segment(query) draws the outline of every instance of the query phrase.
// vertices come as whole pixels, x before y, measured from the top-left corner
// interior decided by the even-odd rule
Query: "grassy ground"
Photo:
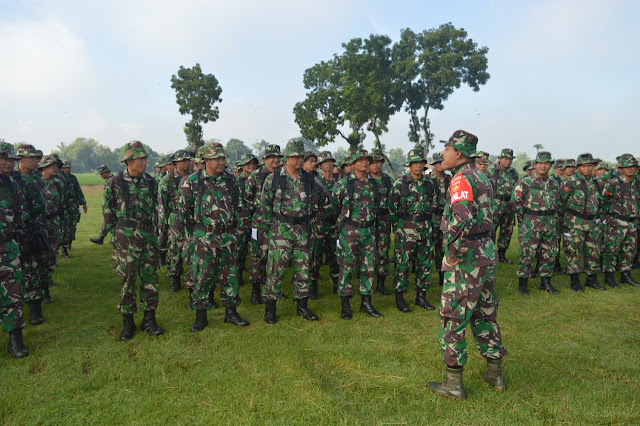
[[[93,173],[84,173],[76,174],[74,173],[78,180],[81,185],[104,185],[105,180],[101,178],[100,175]]]
[[[427,381],[443,379],[443,367],[437,340],[439,320],[435,313],[417,309],[405,315],[396,310],[393,298],[374,294],[374,304],[385,316],[376,320],[358,312],[354,297],[354,319],[348,322],[340,319],[340,303],[327,281],[321,283],[321,299],[309,303],[322,320],[311,324],[297,316],[291,299],[278,303],[279,323],[271,327],[262,321],[264,307],[249,305],[249,286],[241,288],[243,303],[238,311],[253,324],[245,329],[224,324],[221,309],[209,312],[209,326],[201,333],[188,332],[195,315],[186,309],[187,292],[169,293],[169,280],[160,274],[161,299],[157,317],[166,334],[155,339],[138,331],[132,341],[120,343],[121,318],[116,311],[120,282],[111,271],[110,245],[96,246],[87,241],[99,232],[101,186],[84,187],[90,211],[81,221],[71,259],[61,259],[52,293],[55,303],[45,307],[45,324],[25,328],[25,341],[32,354],[25,359],[13,360],[6,351],[0,351],[0,423],[7,424],[58,423],[178,423],[253,424],[455,423],[488,424],[519,423],[640,423],[639,308],[640,289],[625,285],[613,290],[573,293],[567,276],[554,277],[554,283],[563,293],[554,296],[534,289],[528,297],[518,295],[514,265],[499,265],[498,287],[500,299],[499,320],[509,355],[504,361],[508,392],[496,393],[479,376],[485,365],[470,339],[469,361],[464,373],[468,400],[458,403],[434,395],[425,388]],[[435,305],[439,300],[439,284],[434,285],[427,297]],[[515,244],[507,255],[516,259]]]

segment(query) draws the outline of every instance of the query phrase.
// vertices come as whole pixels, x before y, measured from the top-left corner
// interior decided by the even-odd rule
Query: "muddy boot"
[[[262,304],[262,301],[260,287],[260,283],[256,282],[252,282],[252,291],[250,301],[251,304],[255,305]]]
[[[386,276],[382,275],[378,275],[377,278],[377,285],[376,290],[382,295],[390,295],[391,293],[386,289],[384,283],[385,285]]]
[[[570,275],[571,280],[570,287],[573,291],[578,292],[584,292],[584,290],[580,282],[579,276],[578,272]],[[588,285],[589,280],[585,281],[585,285]]]
[[[606,288],[600,285],[597,280],[597,275],[595,274],[591,274],[590,276],[589,274],[585,283],[585,287],[589,287],[593,288],[597,290],[606,290]]]
[[[25,357],[29,355],[29,353],[25,346],[23,342],[23,338],[22,329],[17,329],[9,332],[8,351],[14,358],[20,358]]]
[[[203,309],[201,310],[196,310],[196,319],[194,323],[190,329],[191,332],[194,332],[201,331],[208,325],[207,310]]]
[[[350,303],[350,298],[347,296],[342,296],[341,299],[341,307],[342,309],[341,314],[341,318],[347,320],[353,319],[352,318],[352,313]]]
[[[541,277],[540,290],[543,290],[553,294],[557,294],[561,292],[557,290],[552,286],[551,281],[551,277]]]
[[[310,285],[309,294],[309,298],[312,299],[318,299],[318,284],[317,280],[313,280]]]
[[[163,334],[163,329],[160,328],[156,321],[155,314],[155,310],[147,310],[144,314],[143,320],[140,327],[142,331],[146,331],[149,335],[158,336]]]
[[[297,300],[297,314],[307,320],[312,321],[316,321],[319,319],[318,316],[313,313],[307,306],[308,302],[308,298],[302,298]]]
[[[42,309],[41,300],[36,300],[28,302],[30,308],[29,315],[31,325],[39,325],[43,323],[44,319],[42,315]]]
[[[129,340],[133,337],[135,328],[134,318],[132,313],[127,313],[122,315],[123,321],[123,328],[120,337],[120,341],[124,341]]]
[[[435,307],[429,303],[426,299],[426,291],[424,290],[417,290],[415,302],[416,305],[421,307],[427,310],[435,310]]]
[[[225,313],[224,322],[239,326],[248,326],[249,322],[241,317],[237,312],[235,307],[231,307],[227,306],[225,309]]]
[[[501,391],[506,390],[506,386],[504,383],[502,365],[502,359],[487,359],[487,371],[482,374],[484,380],[494,387],[494,389]]]
[[[360,310],[370,316],[377,318],[382,317],[382,314],[377,311],[372,304],[371,299],[371,295],[363,295],[361,296],[362,300],[361,303]]]
[[[611,287],[614,288],[618,287],[618,285],[614,277],[614,272],[605,272],[605,283]]]
[[[447,367],[446,370],[447,378],[442,382],[430,382],[428,386],[434,392],[441,395],[458,401],[466,399],[466,396],[463,385],[463,368],[453,368]]]
[[[274,324],[277,322],[276,313],[276,300],[272,300],[270,299],[265,301],[265,312],[264,321],[269,324]]]
[[[404,294],[401,292],[397,292],[395,293],[396,303],[397,309],[402,312],[410,312],[410,308],[406,302],[404,298]]]
[[[626,270],[628,271],[622,271],[620,277],[620,283],[624,284],[625,283],[634,286],[640,286],[640,283],[636,282],[631,276],[630,270]]]
[[[523,295],[529,294],[528,285],[528,278],[526,277],[519,277],[519,283],[518,292]]]

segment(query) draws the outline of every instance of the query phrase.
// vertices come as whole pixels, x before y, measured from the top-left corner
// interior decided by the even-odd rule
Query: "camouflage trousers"
[[[49,251],[41,251],[37,256],[38,269],[41,285],[49,285],[52,281],[52,276],[57,265],[57,258],[58,250],[60,247],[60,227],[56,226],[56,227],[47,229],[47,233],[51,248]]]
[[[443,242],[443,232],[439,228],[441,220],[441,216],[434,216],[434,219],[432,229],[432,237],[431,235],[433,250],[433,262],[435,266],[437,271],[440,271],[442,266],[442,261],[444,257]]]
[[[496,207],[494,212],[493,229],[494,235],[496,237],[496,243],[498,250],[502,250],[506,251],[509,247],[515,225],[515,213],[513,209],[509,208],[509,203],[502,201],[497,201]],[[499,233],[497,232],[499,227]]]
[[[252,239],[251,236],[251,229],[242,231],[238,235],[238,267],[240,272],[245,267],[246,259],[249,252],[250,247],[250,243]]]
[[[389,251],[391,244],[391,227],[389,215],[379,217],[376,232],[376,275],[385,277],[389,275]]]
[[[330,276],[335,279],[338,278],[340,271],[337,260],[337,249],[336,245],[337,237],[337,231],[335,226],[316,224],[312,224],[312,230],[309,237],[311,249],[310,277],[311,281],[319,281],[320,276],[319,272],[323,262],[323,253],[326,257],[326,262],[329,266]]]
[[[310,250],[308,240],[308,225],[291,225],[280,222],[274,222],[271,227],[271,231],[268,239],[269,243],[267,269],[267,279],[262,294],[264,300],[276,300],[280,295],[285,271],[291,260],[293,269],[292,278],[294,299],[301,299],[309,297],[309,290]]]
[[[588,276],[600,272],[600,250],[602,235],[602,230],[597,227],[591,230],[582,230],[577,228],[571,229],[566,229],[563,238],[563,244],[565,255],[567,259],[567,274],[578,274],[584,271]]]
[[[604,232],[603,263],[603,272],[626,271],[630,270],[636,252],[637,244],[637,230],[635,222],[629,222],[610,217],[608,217]]]
[[[228,233],[220,235],[208,234],[194,238],[194,250],[191,261],[192,276],[196,277],[194,290],[191,297],[196,310],[211,309],[209,296],[219,282],[220,286],[220,295],[224,306],[234,307],[240,304],[237,259],[236,253],[237,247],[237,236]]]
[[[266,280],[266,271],[269,249],[269,243],[268,230],[261,228],[257,228],[257,240],[255,245],[253,246],[254,250],[252,256],[250,275],[250,281],[264,284]]]
[[[553,276],[555,260],[559,249],[559,241],[555,229],[549,230],[542,232],[531,229],[522,228],[519,238],[520,244],[517,276],[529,278],[532,276],[532,266],[534,259],[538,259],[538,268],[540,277],[549,277]]]
[[[415,231],[411,230],[411,234],[407,234],[406,230],[402,228],[397,228],[395,234],[395,259],[396,263],[394,271],[394,275],[395,287],[393,291],[397,293],[405,293],[408,289],[410,269],[412,265],[415,265],[415,289],[427,291],[430,286],[430,279],[432,263],[430,229],[427,230],[425,235],[420,236],[415,234]]]
[[[441,324],[439,340],[441,346],[444,363],[449,367],[465,366],[467,359],[467,345],[465,337],[465,328],[470,324],[479,351],[485,359],[498,359],[508,354],[502,343],[500,330],[497,320],[498,301],[495,289],[496,265],[492,264],[480,267],[463,262],[444,272],[444,282],[440,307]]]
[[[3,259],[0,262],[0,302],[1,314],[0,318],[4,332],[9,332],[24,328],[24,321],[22,313],[23,299],[23,278],[20,266],[20,257],[12,259]]]
[[[40,277],[38,270],[38,263],[36,255],[21,255],[21,267],[25,285],[24,294],[24,301],[34,301],[42,299],[42,291]]]
[[[338,295],[352,297],[352,279],[354,270],[357,262],[360,269],[360,285],[359,290],[361,295],[371,295],[374,277],[376,257],[375,228],[358,228],[348,225],[344,225],[339,233],[339,263],[341,267],[338,285]]]
[[[168,231],[167,271],[166,275],[171,277],[183,275],[184,271],[183,265],[184,265],[183,255],[184,245],[184,240],[182,236],[174,230],[170,228],[169,233]]]
[[[193,238],[189,238],[184,242],[183,247],[182,258],[184,263],[185,269],[184,276],[184,280],[186,288],[191,289],[195,289],[196,284],[195,275],[192,267],[193,257],[195,250],[195,243]]]
[[[76,206],[76,212],[71,211],[65,216],[61,236],[61,247],[70,247],[75,238],[78,223],[80,219],[80,213],[78,212]]]

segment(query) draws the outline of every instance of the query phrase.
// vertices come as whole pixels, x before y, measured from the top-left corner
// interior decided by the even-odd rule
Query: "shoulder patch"
[[[474,200],[472,188],[466,179],[461,173],[453,178],[450,183],[451,205],[452,205],[460,201],[472,201]]]

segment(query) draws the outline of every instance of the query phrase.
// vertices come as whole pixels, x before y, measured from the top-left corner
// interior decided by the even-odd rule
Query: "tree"
[[[265,149],[269,144],[268,142],[263,139],[258,142],[256,142],[252,145],[253,153],[257,158],[261,158],[264,154]]]
[[[342,147],[338,147],[333,155],[333,156],[336,161],[336,163],[342,163],[345,159],[349,153],[349,150],[341,146]]]
[[[534,144],[533,146],[536,150],[536,152],[538,152],[542,149],[544,149],[543,145],[541,144]]]
[[[521,152],[517,153],[512,164],[512,165],[519,174],[520,175],[524,175],[524,173],[523,168],[526,162],[530,160],[530,159],[529,155],[525,152]]]
[[[391,165],[393,166],[394,170],[405,170],[406,156],[401,148],[394,148],[389,151],[388,159]]]
[[[219,109],[214,104],[223,100],[220,97],[222,90],[213,74],[203,74],[200,66],[198,63],[192,68],[185,68],[181,65],[177,75],[171,77],[171,86],[176,92],[176,101],[179,106],[179,111],[181,115],[191,114],[191,120],[185,124],[184,130],[188,141],[190,150],[196,151],[203,143],[202,123],[206,123],[217,120],[219,116]]]
[[[402,82],[405,101],[405,110],[409,113],[410,119],[408,137],[416,146],[425,150],[425,155],[433,146],[433,135],[430,130],[430,121],[428,115],[431,109],[442,110],[449,96],[464,83],[475,91],[479,91],[480,85],[485,85],[490,76],[487,70],[487,47],[478,48],[472,39],[467,38],[467,33],[463,28],[457,29],[450,22],[435,29],[430,29],[417,34],[409,29],[402,29],[400,41],[394,45],[393,52],[395,66]]]
[[[232,163],[240,160],[243,155],[252,153],[251,149],[246,146],[243,141],[238,139],[232,138],[227,143],[224,148],[230,162]]]

